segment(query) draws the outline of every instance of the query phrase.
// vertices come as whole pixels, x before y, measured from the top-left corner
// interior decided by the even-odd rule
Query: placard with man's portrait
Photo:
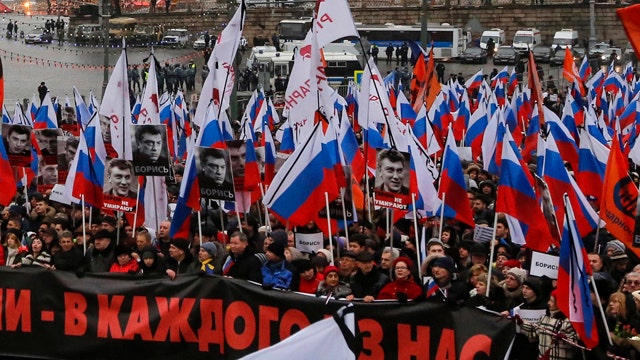
[[[71,166],[73,160],[77,152],[79,144],[79,138],[71,135],[65,135],[63,136],[59,136],[57,140],[57,147],[58,145],[57,153],[58,174],[60,183],[65,183],[67,176]]]
[[[52,189],[55,185],[59,183],[58,170],[58,165],[54,163],[52,164],[48,164],[43,161],[42,157],[39,157],[38,167],[38,171],[36,179],[36,183],[37,191],[43,194]]]
[[[13,124],[15,125],[4,124],[2,127],[2,135],[5,148],[10,162],[12,166],[17,166],[24,167],[29,166],[32,160],[31,150],[32,148],[31,136],[32,132],[32,128],[28,126]]]
[[[136,125],[132,126],[132,145],[134,169],[135,174],[141,176],[168,176],[170,173],[170,166],[168,142],[166,125],[162,124],[150,125]]]
[[[138,188],[137,178],[133,171],[133,165],[132,161],[116,158],[109,160],[105,168],[105,172],[103,192],[103,209],[127,212],[135,212]]]
[[[231,201],[235,201],[235,196],[234,185],[229,156],[229,152],[226,150],[204,147],[195,147],[196,165],[200,189],[200,194],[202,198],[217,200]]]
[[[375,192],[375,205],[383,207],[401,210],[406,210],[410,201],[409,187],[410,175],[409,171],[410,165],[409,158],[409,154],[395,149],[378,149],[376,161],[376,172],[374,194]]]
[[[62,130],[60,129],[38,129],[34,131],[37,144],[40,150],[40,153],[42,156],[43,161],[47,164],[57,164],[58,144],[58,137],[63,135]]]

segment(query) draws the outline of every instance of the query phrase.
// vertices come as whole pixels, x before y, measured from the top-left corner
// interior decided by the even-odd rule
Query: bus
[[[300,41],[304,40],[308,32],[311,28],[313,23],[313,19],[309,17],[304,17],[297,19],[293,19],[281,20],[277,26],[277,32],[281,43],[295,41]]]
[[[380,48],[380,53],[383,54],[386,47],[391,45],[395,48],[401,46],[406,42],[420,43],[421,29],[420,25],[397,25],[390,23],[383,25],[367,25],[357,24],[357,29],[362,39],[366,39],[370,44],[374,44]],[[427,29],[428,35],[427,44],[432,45],[435,59],[442,60],[447,60],[457,58],[463,53],[466,48],[467,42],[466,32],[461,28],[455,27],[446,23],[439,25],[428,25]]]

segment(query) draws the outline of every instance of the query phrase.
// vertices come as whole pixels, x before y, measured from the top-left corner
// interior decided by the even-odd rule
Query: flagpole
[[[344,194],[345,188],[342,188],[340,192],[341,201],[343,216],[344,225],[345,229],[345,235],[347,243],[349,243],[349,227],[347,224],[346,206],[344,200]]]
[[[223,213],[222,207],[219,206],[219,211],[220,229],[218,230],[223,231],[224,226],[224,222]],[[224,236],[224,244],[226,245],[228,237],[229,236]],[[200,211],[199,212],[200,214]]]
[[[328,221],[328,226],[329,234],[328,238],[329,240],[330,260],[330,265],[334,266],[335,262],[334,255],[334,251],[331,232],[331,228],[330,221]],[[329,211],[328,194],[329,193],[325,192],[325,199],[326,205],[327,217],[329,217]],[[337,244],[337,248],[339,248],[339,244]],[[338,242],[337,240],[336,243]]]
[[[392,213],[390,208],[386,208],[386,236],[390,243],[392,243],[392,239],[390,227],[392,227],[390,225]]]
[[[494,219],[492,237],[490,241],[490,254],[487,279],[487,283],[490,284],[491,280],[492,267],[494,256],[494,252],[495,246],[494,241],[496,234],[496,230],[498,217],[498,213],[494,214]],[[488,299],[490,292],[490,286],[487,286],[486,291],[486,296]]]
[[[122,215],[122,212],[120,211],[116,211],[116,215],[117,219],[116,224],[116,245],[119,245],[120,237],[120,232],[117,226],[119,222]]]
[[[595,293],[598,306],[599,312],[603,320],[603,324],[604,324],[608,340],[610,345],[614,345],[613,344],[611,337],[609,328],[607,322],[606,316],[604,312],[597,287],[593,275],[590,276],[591,283]]]
[[[158,206],[157,203],[156,196],[153,196],[153,203],[155,223],[155,229],[159,229],[158,209],[157,210]],[[149,176],[146,178],[151,178],[152,188],[153,195],[157,193],[156,192],[155,180],[153,176]],[[138,200],[139,198],[139,193],[138,195]],[[137,209],[136,207],[136,211],[137,213]]]
[[[327,214],[327,222],[329,238],[331,239],[332,235],[332,230],[331,225],[330,214],[329,201],[328,192],[324,192],[325,198],[325,202]]]
[[[416,242],[416,255],[418,268],[420,268],[421,264],[421,256],[420,245],[418,239],[418,230],[417,223],[418,225],[415,197],[415,193],[411,193],[411,197],[413,209],[414,233]],[[419,271],[420,281],[421,279],[420,284],[422,284],[423,274]]]
[[[83,222],[82,226],[83,236],[83,254],[86,254],[87,247],[86,242],[86,226],[85,217],[86,219],[85,210],[85,199],[84,194],[81,194],[82,217],[82,222]],[[91,216],[91,212],[90,212],[90,218]]]
[[[132,226],[134,229],[134,234],[136,233],[135,229],[137,226],[138,209],[139,203],[139,195],[140,187],[140,183],[138,180],[137,194],[138,194],[136,198],[136,210],[134,213],[134,218]],[[154,192],[155,194],[155,191]]]
[[[265,225],[268,226],[269,229],[271,229],[271,225],[270,221],[268,208],[267,206],[263,204],[264,205],[265,217]],[[259,186],[261,193],[261,197],[264,198],[264,194],[265,192],[263,183],[260,183]],[[260,206],[260,201],[258,201],[258,202]]]
[[[438,239],[441,239],[444,220],[445,205],[446,193],[443,192],[442,197],[442,201],[440,219],[439,230],[438,235]]]
[[[197,210],[198,224],[199,241],[201,248],[203,243],[202,238],[203,237],[202,232],[201,212],[200,210],[198,212]]]

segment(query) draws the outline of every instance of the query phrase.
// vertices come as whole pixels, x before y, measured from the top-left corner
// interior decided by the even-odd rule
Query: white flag
[[[314,29],[317,35],[317,40],[320,48],[332,42],[345,37],[359,37],[347,0],[323,0],[318,2],[316,20],[315,18]]]
[[[130,127],[131,121],[131,112],[129,96],[127,69],[126,51],[123,49],[121,55],[116,64],[113,72],[110,78],[104,93],[104,97],[99,110],[99,115],[107,118],[110,124],[111,144],[114,149],[117,153],[119,158],[128,160],[132,160],[131,138],[131,131]]]

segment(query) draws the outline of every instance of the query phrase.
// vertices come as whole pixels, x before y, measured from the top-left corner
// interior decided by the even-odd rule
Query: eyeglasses
[[[626,285],[629,285],[640,286],[640,280],[626,280]]]
[[[408,270],[408,267],[402,266],[396,266],[395,269],[398,270]]]

